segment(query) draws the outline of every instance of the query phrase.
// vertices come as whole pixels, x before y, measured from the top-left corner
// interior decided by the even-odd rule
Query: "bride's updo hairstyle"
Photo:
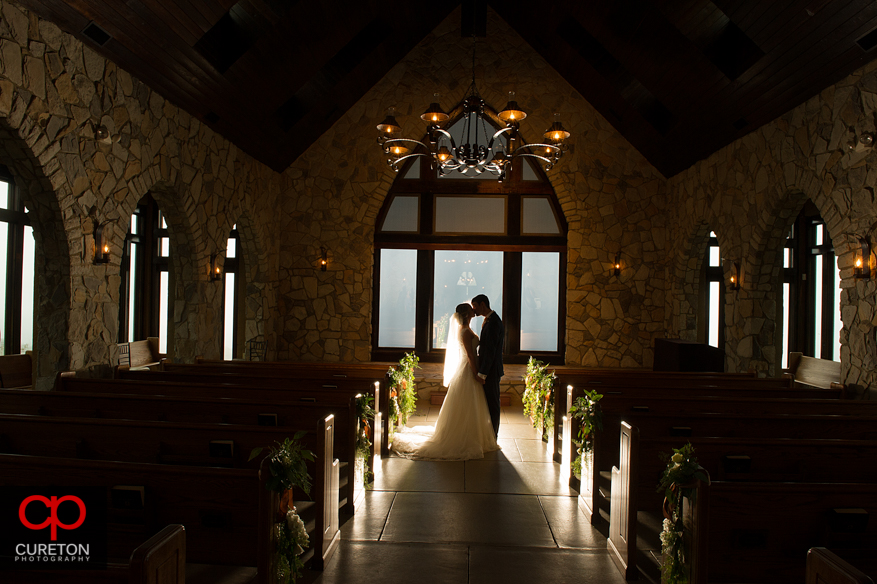
[[[457,306],[455,310],[461,323],[466,324],[470,319],[469,315],[469,311],[472,307],[467,303],[462,303]]]

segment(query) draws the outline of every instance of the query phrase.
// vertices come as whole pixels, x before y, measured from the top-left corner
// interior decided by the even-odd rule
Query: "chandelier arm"
[[[382,137],[378,139],[379,143],[386,151],[390,146],[395,145],[402,145],[413,144],[425,148],[429,150],[427,146],[422,142],[416,140],[405,138],[393,138],[381,140]]]

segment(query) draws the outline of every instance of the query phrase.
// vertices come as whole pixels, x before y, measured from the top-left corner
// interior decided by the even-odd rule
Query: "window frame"
[[[553,189],[541,168],[530,165],[540,180],[522,180],[524,159],[514,164],[505,181],[499,182],[493,174],[485,178],[439,178],[430,157],[416,157],[400,170],[376,219],[373,279],[372,361],[395,361],[413,350],[425,362],[442,362],[445,350],[432,347],[432,312],[435,265],[435,250],[503,251],[503,305],[501,316],[505,325],[504,362],[509,363],[526,363],[530,356],[558,364],[565,363],[567,237],[568,226]],[[528,351],[522,354],[520,346],[522,252],[554,252],[559,254],[558,311],[557,351]],[[380,326],[380,286],[381,254],[382,249],[417,249],[414,348],[382,347],[377,344]],[[505,198],[506,216],[506,233],[501,235],[491,234],[438,234],[434,233],[436,196],[501,196]],[[523,198],[532,196],[547,197],[561,232],[555,235],[523,235]],[[418,198],[418,228],[416,232],[382,232],[381,228],[395,196],[413,196]],[[420,164],[420,178],[413,179],[405,178],[413,164]]]
[[[720,246],[716,235],[711,235],[708,238],[702,263],[701,274],[700,302],[702,318],[699,320],[698,337],[704,344],[709,344],[710,314],[710,283],[719,282],[718,315],[718,348],[724,352],[726,339],[725,330],[725,314],[726,288],[723,263]],[[713,246],[719,249],[719,266],[710,266],[710,251]],[[710,230],[711,234],[716,232]]]
[[[222,300],[221,313],[223,317],[223,328],[220,340],[220,355],[225,355],[225,332],[228,324],[225,319],[227,290],[227,275],[230,273],[235,275],[233,289],[232,346],[232,358],[241,354],[243,347],[240,337],[239,314],[241,290],[241,267],[240,256],[241,252],[239,232],[236,226],[229,233],[228,239],[235,239],[235,257],[228,257],[227,249],[223,265],[222,284]]]
[[[6,281],[5,316],[5,326],[3,332],[3,355],[21,354],[21,316],[22,302],[24,245],[25,227],[32,226],[29,214],[26,210],[14,177],[7,167],[0,165],[0,181],[7,183],[7,209],[0,209],[0,221],[7,223],[7,263],[5,276]],[[36,327],[34,327],[34,349],[36,342]]]

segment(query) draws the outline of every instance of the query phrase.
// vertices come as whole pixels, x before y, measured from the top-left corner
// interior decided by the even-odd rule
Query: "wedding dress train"
[[[417,460],[459,461],[483,458],[485,453],[500,450],[495,437],[482,384],[476,378],[469,366],[465,353],[459,340],[455,343],[449,342],[446,355],[445,376],[444,383],[448,390],[434,428],[430,426],[407,427],[395,433],[391,449],[399,456]],[[473,340],[473,351],[478,342],[477,335]],[[459,337],[459,322],[456,333]]]

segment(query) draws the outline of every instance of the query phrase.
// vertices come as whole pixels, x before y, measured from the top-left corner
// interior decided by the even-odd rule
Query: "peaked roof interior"
[[[627,0],[612,2],[557,1],[549,3],[463,0],[461,35],[481,34],[488,4],[667,178],[797,106],[873,59],[877,42],[877,4],[871,0]],[[387,0],[297,2],[293,0],[17,0],[24,6],[52,21],[133,74],[271,168],[282,172],[458,6],[460,2],[431,3],[428,10],[419,2]]]

